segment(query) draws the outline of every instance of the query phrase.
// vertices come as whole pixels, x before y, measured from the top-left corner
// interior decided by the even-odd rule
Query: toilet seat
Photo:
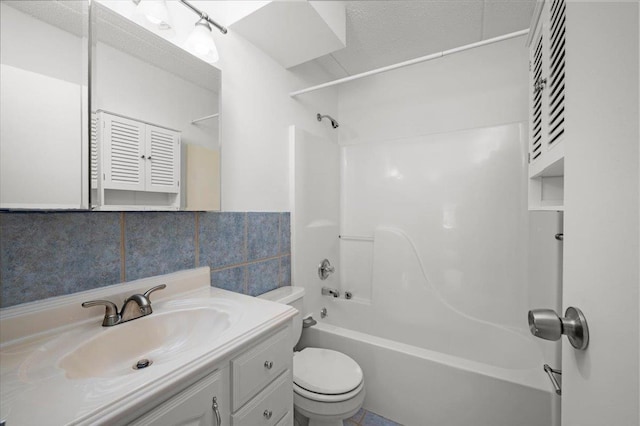
[[[316,393],[303,388],[294,382],[293,387],[294,393],[307,399],[312,401],[333,403],[346,401],[355,397],[363,390],[364,386],[364,382],[361,382],[356,388],[349,392],[342,394],[333,395]]]
[[[294,386],[294,391],[300,395],[318,401],[334,402],[347,400],[358,393],[363,388],[363,374],[359,365],[350,357],[342,353],[328,349],[316,348],[306,348],[294,354],[293,366]]]

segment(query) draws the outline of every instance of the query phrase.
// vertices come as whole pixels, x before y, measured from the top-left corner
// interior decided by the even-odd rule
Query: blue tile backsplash
[[[247,217],[248,239],[248,260],[255,260],[263,258],[273,257],[279,255],[279,245],[280,235],[279,231],[280,221],[280,215],[276,213],[248,213]]]
[[[270,260],[249,264],[247,267],[247,291],[249,295],[256,296],[267,292],[279,287],[280,260],[276,258]]]
[[[125,279],[128,281],[151,276],[164,274],[191,268],[195,265],[195,214],[185,212],[177,212],[170,214],[159,212],[139,212],[125,214]]]
[[[0,212],[0,308],[27,302],[200,266],[210,266],[212,286],[252,295],[257,295],[277,287],[291,284],[290,239],[290,213],[256,213],[234,212],[210,213],[174,212],[58,212],[54,213],[14,212]]]
[[[247,214],[243,213],[201,213],[199,217],[199,261],[201,266],[209,266],[214,269],[230,265],[239,264],[247,261],[246,246],[247,242],[246,233],[246,220]]]
[[[8,306],[29,301],[86,290],[119,282],[121,274],[120,267],[120,213],[3,213],[0,217],[0,307]]]

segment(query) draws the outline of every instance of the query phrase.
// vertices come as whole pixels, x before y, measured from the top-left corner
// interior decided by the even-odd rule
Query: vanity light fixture
[[[192,5],[185,0],[180,0],[181,3],[200,16],[200,19],[196,22],[195,27],[185,42],[185,48],[192,53],[210,63],[216,62],[219,57],[212,35],[212,29],[211,25],[215,26],[222,34],[227,34],[227,29],[213,20],[208,15]]]
[[[167,7],[166,0],[133,0],[137,5],[139,11],[148,21],[162,29],[166,29],[171,28],[169,16],[169,12]]]

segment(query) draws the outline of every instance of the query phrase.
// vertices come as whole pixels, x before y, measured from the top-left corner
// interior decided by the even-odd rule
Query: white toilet
[[[293,373],[294,405],[296,410],[309,419],[309,426],[343,426],[343,420],[354,415],[362,406],[365,395],[363,375],[361,368],[353,359],[342,353],[328,349],[314,348],[306,348],[301,351],[294,353],[293,366]],[[304,289],[300,287],[282,287],[259,296],[261,298],[290,305],[296,308],[299,312],[293,319],[293,334],[292,349],[298,342],[302,333],[302,316]]]

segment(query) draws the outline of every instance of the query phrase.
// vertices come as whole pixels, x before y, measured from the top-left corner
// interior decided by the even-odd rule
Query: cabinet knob
[[[147,157],[145,155],[141,155],[141,159],[145,159]]]
[[[273,362],[271,361],[265,361],[264,363],[264,367],[269,370],[272,369],[273,365]]]
[[[151,160],[152,158],[152,156],[148,156],[148,160]]]
[[[272,416],[272,411],[267,409],[263,412],[263,416],[267,419],[270,419]]]

